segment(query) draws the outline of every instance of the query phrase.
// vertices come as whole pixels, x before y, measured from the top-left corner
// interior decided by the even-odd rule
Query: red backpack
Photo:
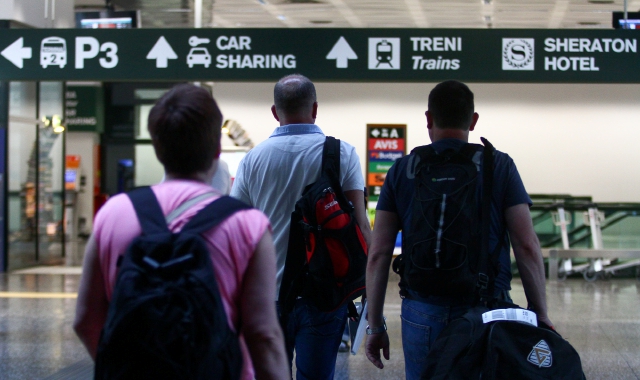
[[[332,311],[362,295],[365,289],[365,276],[367,257],[367,247],[355,217],[353,205],[346,198],[339,183],[340,163],[340,140],[327,136],[324,144],[322,168],[319,179],[305,188],[301,197],[296,204],[291,220],[288,250],[284,274],[279,296],[281,313],[286,314],[292,309],[297,297],[301,296],[312,301],[320,311]]]

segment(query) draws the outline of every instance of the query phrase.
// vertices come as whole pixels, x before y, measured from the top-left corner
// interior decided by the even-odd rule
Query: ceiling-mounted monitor
[[[627,12],[627,18],[624,17],[624,12],[612,12],[612,25],[614,29],[635,29],[640,30],[640,12]]]
[[[103,11],[76,12],[75,15],[77,28],[90,29],[118,29],[139,28],[139,11],[113,11],[105,10]]]

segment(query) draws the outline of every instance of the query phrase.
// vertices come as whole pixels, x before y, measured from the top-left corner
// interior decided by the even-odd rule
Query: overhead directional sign
[[[640,83],[639,33],[634,30],[615,30],[429,29],[268,29],[6,29],[0,35],[0,80],[84,80],[107,81],[150,80],[184,81],[193,80],[240,81],[275,80],[289,73],[301,73],[316,81],[437,82],[448,78],[472,82],[608,83]]]

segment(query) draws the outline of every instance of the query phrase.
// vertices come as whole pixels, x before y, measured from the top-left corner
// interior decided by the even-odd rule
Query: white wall
[[[529,193],[557,193],[592,196],[597,202],[640,202],[640,149],[637,145],[640,135],[640,85],[594,84],[472,84],[470,86],[476,97],[476,111],[481,115],[475,132],[471,133],[471,142],[479,142],[479,136],[487,137],[499,150],[509,153],[515,160]],[[354,145],[359,153],[363,170],[366,161],[365,124],[380,123],[408,124],[408,151],[415,146],[428,143],[424,113],[427,107],[427,96],[434,84],[340,83],[317,83],[319,107],[317,123],[326,134],[334,135]],[[225,117],[238,121],[255,143],[263,142],[278,125],[271,115],[273,83],[215,83],[213,91]]]

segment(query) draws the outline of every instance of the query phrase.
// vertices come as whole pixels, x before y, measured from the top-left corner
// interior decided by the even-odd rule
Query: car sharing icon
[[[191,36],[189,39],[189,45],[192,47],[187,57],[187,63],[189,68],[193,68],[194,65],[199,64],[204,65],[206,69],[210,66],[212,58],[207,49],[203,47],[197,47],[201,44],[206,44],[210,43],[210,39],[206,38],[200,38],[196,36]]]

